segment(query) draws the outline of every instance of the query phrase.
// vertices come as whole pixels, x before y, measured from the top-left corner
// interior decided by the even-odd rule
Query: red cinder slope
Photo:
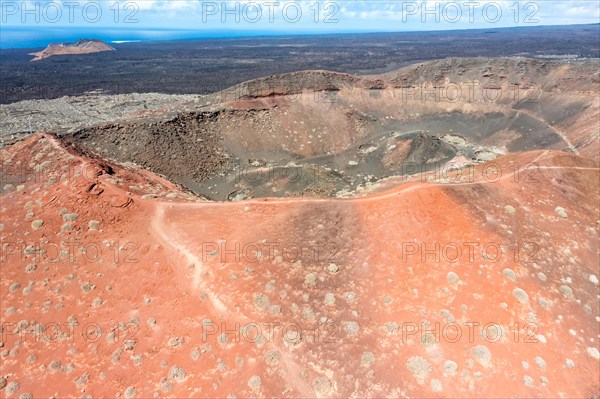
[[[213,203],[195,199],[161,178],[131,166],[110,165],[67,148],[54,136],[39,134],[2,151],[5,181],[1,198],[2,223],[1,308],[2,335],[1,396],[15,398],[27,393],[37,397],[275,397],[593,397],[599,391],[598,200],[598,162],[559,152],[513,154],[496,160],[496,177],[484,165],[462,179],[401,184],[392,180],[377,192],[361,198],[262,200],[233,203]],[[37,171],[20,178],[15,171]]]

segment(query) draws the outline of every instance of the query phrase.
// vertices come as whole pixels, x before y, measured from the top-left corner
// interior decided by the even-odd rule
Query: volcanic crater
[[[454,170],[492,160],[506,153],[549,149],[596,157],[599,151],[597,125],[599,73],[594,63],[565,63],[514,58],[500,59],[457,59],[418,64],[381,75],[359,76],[323,71],[307,71],[258,79],[166,109],[142,112],[113,123],[92,126],[65,135],[64,139],[118,162],[132,162],[156,172],[206,198],[219,201],[266,197],[339,196],[353,195],[388,177],[437,170]]]

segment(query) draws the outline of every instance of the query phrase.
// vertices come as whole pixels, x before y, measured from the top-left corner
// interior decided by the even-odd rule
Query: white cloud
[[[89,3],[102,4],[104,22],[111,23],[115,14],[114,5],[119,4],[121,12],[119,18],[124,18],[132,10],[124,6],[133,4],[137,11],[135,16],[140,22],[137,26],[152,27],[220,29],[237,28],[241,25],[261,29],[298,27],[307,30],[327,29],[332,30],[426,30],[527,25],[523,20],[532,13],[536,25],[551,24],[592,23],[600,21],[600,5],[594,0],[398,0],[203,0],[0,0],[0,4],[17,3],[28,9],[35,8],[36,3],[42,6],[51,3],[64,6],[67,1],[77,2],[80,9]],[[289,8],[286,16],[283,11],[293,3],[302,9],[302,17],[299,23],[290,24],[290,17],[296,14],[296,9]],[[224,13],[223,4],[230,10],[239,10],[240,25],[230,25],[236,16]],[[483,15],[484,7],[489,7],[489,15],[494,16],[498,7],[502,14],[500,19],[492,22]],[[257,23],[249,23],[257,14],[257,7],[246,7],[251,4],[261,6],[262,16]],[[10,17],[14,25],[22,24],[20,14]],[[473,16],[467,2],[477,1]],[[448,21],[456,16],[457,7],[461,13],[457,21]],[[205,7],[210,4],[213,8],[208,16]],[[270,10],[275,16],[275,22],[269,20]],[[85,24],[78,10],[79,23]],[[432,15],[430,10],[437,10],[439,15]],[[326,19],[334,24],[325,24]],[[514,12],[517,3],[518,14]]]

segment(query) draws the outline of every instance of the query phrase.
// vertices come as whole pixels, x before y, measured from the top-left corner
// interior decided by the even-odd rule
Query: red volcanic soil
[[[45,133],[0,150],[3,164],[0,285],[2,338],[1,342],[0,393],[6,398],[31,397],[322,397],[593,397],[598,395],[600,320],[598,287],[599,219],[599,162],[552,150],[510,154],[493,161],[498,174],[491,176],[488,164],[476,167],[468,177],[449,182],[389,181],[377,191],[360,198],[267,199],[227,203],[206,202],[153,174],[131,165],[116,165],[100,160]]]

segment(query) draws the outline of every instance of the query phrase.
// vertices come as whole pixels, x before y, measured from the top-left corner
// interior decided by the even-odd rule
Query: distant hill
[[[36,56],[30,61],[37,61],[56,55],[83,54],[93,53],[107,51],[116,51],[116,49],[98,39],[82,39],[72,43],[59,43],[57,44],[53,43],[47,46],[47,48],[39,52],[29,54]]]

